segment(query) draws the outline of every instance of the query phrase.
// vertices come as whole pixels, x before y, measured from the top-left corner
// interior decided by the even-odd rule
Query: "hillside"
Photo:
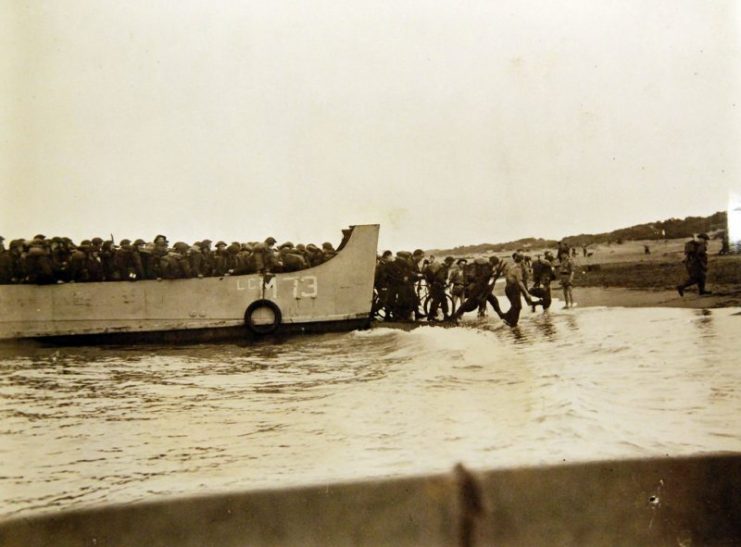
[[[600,244],[621,243],[625,241],[646,240],[659,240],[691,237],[694,234],[701,232],[712,232],[725,229],[727,224],[727,212],[721,211],[707,217],[696,217],[692,216],[681,219],[675,218],[636,225],[603,233],[574,235],[563,238],[569,245],[579,247]],[[503,243],[484,243],[472,245],[463,245],[448,249],[439,249],[429,250],[427,254],[444,255],[472,255],[513,251],[520,248],[527,249],[536,248],[540,249],[553,247],[557,246],[557,241],[531,237]]]

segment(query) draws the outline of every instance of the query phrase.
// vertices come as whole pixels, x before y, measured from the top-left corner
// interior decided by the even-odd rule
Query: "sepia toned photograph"
[[[386,1],[0,0],[0,546],[713,546],[741,544],[741,13],[737,1]]]

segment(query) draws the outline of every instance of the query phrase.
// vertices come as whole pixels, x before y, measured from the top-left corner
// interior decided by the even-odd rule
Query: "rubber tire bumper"
[[[244,316],[245,324],[248,330],[255,334],[262,335],[271,334],[277,330],[281,323],[282,319],[282,313],[279,307],[272,301],[265,299],[260,299],[251,303],[246,310]],[[276,320],[270,324],[256,324],[253,319],[254,312],[261,308],[269,308],[273,313]]]

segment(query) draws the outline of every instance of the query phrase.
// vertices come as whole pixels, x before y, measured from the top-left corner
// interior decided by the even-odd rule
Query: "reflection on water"
[[[0,349],[0,515],[187,493],[276,486],[449,470],[456,461],[483,468],[568,461],[741,449],[741,373],[736,365],[740,347],[738,310],[626,309],[589,308],[525,315],[520,327],[512,330],[493,320],[474,321],[455,328],[423,327],[410,331],[381,328],[363,332],[290,338],[277,343],[175,347],[79,348],[4,347]]]

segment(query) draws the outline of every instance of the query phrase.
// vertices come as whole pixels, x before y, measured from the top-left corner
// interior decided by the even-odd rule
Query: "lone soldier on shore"
[[[711,294],[711,291],[707,291],[705,287],[707,271],[707,242],[709,239],[708,235],[704,233],[700,233],[695,240],[694,238],[685,244],[685,257],[684,261],[688,276],[687,280],[682,284],[677,286],[677,291],[680,296],[684,296],[684,291],[691,286],[697,284],[698,288],[698,293],[701,295]]]

